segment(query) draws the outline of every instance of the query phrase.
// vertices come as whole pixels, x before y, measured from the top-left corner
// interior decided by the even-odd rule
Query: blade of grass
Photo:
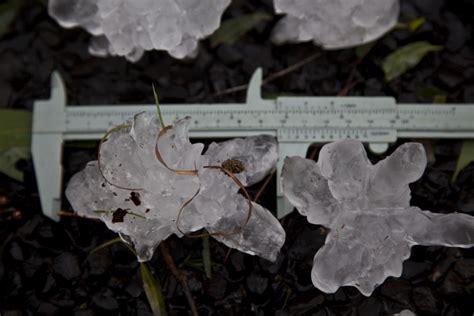
[[[211,259],[209,241],[209,237],[207,236],[202,238],[202,256],[204,267],[205,274],[208,279],[212,278],[211,277]]]
[[[160,284],[157,278],[153,274],[148,264],[142,262],[140,265],[140,270],[144,288],[147,298],[154,316],[163,316],[167,315],[163,296]]]
[[[91,255],[97,252],[114,244],[121,242],[123,242],[121,238],[119,237],[112,239],[98,246],[92,250],[90,251],[89,255]]]
[[[159,101],[158,95],[156,91],[154,83],[152,83],[152,88],[154,96],[155,103],[157,108],[157,112],[158,114],[161,127],[163,130],[165,127],[165,126],[161,111]]]

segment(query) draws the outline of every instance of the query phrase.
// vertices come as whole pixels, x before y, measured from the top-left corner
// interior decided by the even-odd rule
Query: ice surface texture
[[[461,247],[470,247],[474,245],[474,217],[463,214],[437,214],[410,206],[410,190],[408,184],[421,177],[426,166],[426,157],[423,146],[417,143],[404,143],[390,156],[374,165],[369,162],[364,147],[360,142],[352,140],[344,140],[322,146],[318,162],[298,157],[289,157],[285,159],[282,175],[282,188],[286,197],[309,222],[330,228],[325,244],[315,255],[311,277],[314,285],[325,293],[334,293],[340,286],[349,285],[357,287],[364,295],[368,295],[389,276],[399,277],[402,272],[402,262],[410,256],[410,248],[414,245],[439,245]]]
[[[90,44],[89,51],[93,54],[99,56],[115,55],[124,56],[131,61],[137,61],[148,50],[167,50],[174,58],[182,58],[193,55],[197,49],[198,41],[214,32],[219,26],[222,13],[229,4],[231,0],[72,0],[49,0],[49,13],[61,26],[69,28],[79,26],[84,28],[94,36]]]
[[[337,49],[360,45],[375,40],[391,29],[397,22],[399,11],[399,0],[274,0],[275,9],[277,13],[287,14],[279,22],[273,31],[272,40],[276,43],[312,41],[326,49]]]
[[[158,244],[172,234],[181,235],[204,228],[218,240],[230,247],[274,261],[285,240],[285,233],[279,222],[272,214],[257,203],[252,203],[252,212],[248,222],[248,200],[238,192],[240,188],[233,179],[218,169],[209,169],[204,166],[219,166],[229,159],[239,160],[245,169],[235,175],[243,185],[251,185],[259,181],[277,165],[277,144],[274,137],[263,135],[211,144],[206,153],[202,156],[203,144],[191,144],[188,137],[188,119],[179,120],[156,141],[160,128],[156,115],[140,113],[124,127],[112,133],[100,148],[100,167],[97,160],[90,162],[85,169],[72,177],[66,189],[66,196],[77,213],[84,216],[99,218],[112,230],[117,232],[128,242],[134,245],[140,261],[149,260]],[[198,175],[180,174],[171,170],[196,170]],[[156,158],[155,146],[166,164],[169,169]],[[178,214],[183,205],[192,200],[183,208],[177,225]]]

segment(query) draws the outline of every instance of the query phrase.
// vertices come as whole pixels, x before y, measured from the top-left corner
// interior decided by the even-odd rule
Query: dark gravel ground
[[[131,64],[120,58],[101,59],[90,57],[87,52],[88,34],[80,30],[63,30],[49,18],[42,2],[30,0],[22,9],[10,32],[0,39],[0,102],[4,107],[31,109],[34,100],[48,97],[50,73],[58,69],[65,79],[70,104],[152,103],[150,81],[158,81],[162,103],[187,102],[243,102],[244,92],[215,97],[216,92],[247,83],[255,68],[262,66],[266,75],[283,69],[319,51],[314,45],[304,44],[275,47],[267,40],[274,21],[261,25],[234,44],[211,49],[205,41],[196,60],[176,61],[161,52],[147,53],[139,63]],[[303,217],[293,213],[281,221],[287,233],[287,239],[276,264],[234,251],[224,264],[227,248],[211,240],[211,256],[214,263],[212,279],[207,279],[200,268],[201,240],[171,238],[168,243],[176,262],[188,275],[189,285],[202,315],[383,315],[410,309],[420,315],[472,315],[474,311],[474,250],[438,247],[413,247],[411,258],[405,262],[403,276],[398,279],[390,278],[368,299],[352,288],[344,288],[331,295],[323,294],[311,285],[310,274],[313,255],[324,244],[325,232],[320,227],[308,224]],[[115,245],[89,257],[90,250],[115,236],[100,223],[78,218],[66,218],[56,224],[41,215],[32,165],[28,160],[18,165],[26,174],[26,183],[18,183],[0,174],[0,315],[149,315],[150,311],[141,284],[137,261],[123,246]],[[303,67],[262,87],[266,96],[282,93],[301,95],[335,95],[350,84],[349,95],[390,95],[402,102],[430,102],[422,91],[433,86],[446,91],[448,102],[474,102],[473,0],[407,0],[402,2],[402,22],[423,15],[428,21],[415,33],[396,31],[380,39],[367,58],[355,67],[356,56],[353,49],[327,52]],[[460,146],[457,141],[435,141],[433,145],[436,161],[430,164],[421,180],[413,185],[413,205],[436,212],[462,212],[474,215],[474,163],[464,169],[454,184],[450,183]],[[442,52],[429,55],[413,70],[388,84],[384,82],[380,64],[383,58],[398,47],[419,39],[446,46]],[[160,254],[156,254],[151,263],[162,283],[170,315],[186,315],[188,307],[180,286],[167,270]],[[94,150],[70,146],[65,148],[64,165],[66,180],[94,157]],[[273,12],[269,1],[234,1],[225,18],[256,11]],[[275,178],[259,201],[270,209],[274,209]],[[258,185],[249,190],[255,194]]]

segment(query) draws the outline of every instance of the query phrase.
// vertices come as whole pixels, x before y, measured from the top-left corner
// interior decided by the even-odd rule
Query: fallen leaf
[[[255,26],[264,21],[268,21],[272,19],[272,16],[267,14],[261,13],[256,13],[254,14],[246,15],[227,20],[224,21],[221,25],[210,37],[211,47],[215,47],[221,44],[225,43],[230,44],[234,43],[237,39],[255,27]]]
[[[424,86],[416,89],[416,96],[419,102],[436,103],[446,103],[446,99],[449,93],[432,85],[427,85],[429,86]],[[437,101],[445,101],[443,102],[435,102]]]
[[[411,32],[415,32],[418,29],[426,22],[426,18],[424,17],[420,17],[411,21],[408,25],[408,27]]]
[[[456,179],[461,170],[471,163],[474,159],[474,140],[464,140],[462,146],[457,162],[456,168],[452,178],[453,183]]]
[[[2,109],[0,112],[0,172],[5,174],[19,181],[23,181],[23,173],[15,167],[19,159],[29,159],[31,156],[30,150],[31,142],[31,131],[32,117],[31,112],[19,110],[10,110]]]
[[[433,45],[425,41],[420,41],[418,42],[414,42],[400,48],[386,57],[382,64],[382,68],[385,74],[385,80],[390,81],[398,77],[416,66],[422,59],[427,53],[432,52],[443,50],[442,46]]]
[[[372,41],[374,42],[370,42],[363,45],[357,46],[355,49],[355,53],[359,60],[361,60],[364,58],[365,58],[375,45],[376,43],[376,41]]]
[[[203,246],[202,252],[202,256],[204,268],[205,273],[207,278],[210,279],[211,277],[211,258],[210,254],[209,237],[207,236],[202,238],[202,248]]]

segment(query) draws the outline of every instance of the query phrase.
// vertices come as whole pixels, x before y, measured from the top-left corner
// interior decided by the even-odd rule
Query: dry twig
[[[266,84],[276,79],[284,76],[302,67],[312,61],[320,57],[321,53],[317,52],[298,62],[280,71],[271,74],[262,80],[262,85]],[[245,91],[248,87],[248,84],[244,84],[220,91],[219,91],[213,95],[215,97],[229,94],[241,91]]]
[[[191,310],[191,314],[194,316],[198,315],[197,309],[193,298],[187,282],[187,276],[180,270],[177,267],[172,256],[171,255],[169,249],[163,240],[160,244],[160,250],[164,260],[168,268],[173,275],[176,279],[181,285]]]

